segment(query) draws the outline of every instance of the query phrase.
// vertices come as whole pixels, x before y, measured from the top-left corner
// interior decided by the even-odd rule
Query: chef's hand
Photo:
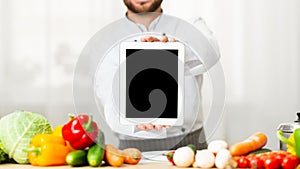
[[[160,130],[164,128],[170,128],[170,126],[168,125],[161,125],[159,124],[155,125],[151,123],[147,124],[142,124],[136,125],[136,128],[140,130],[150,130],[154,129],[156,130]]]
[[[142,124],[136,125],[136,128],[140,130],[150,130],[154,129],[156,130],[160,130],[164,128],[170,128],[170,126],[168,125],[162,125],[158,124],[154,125],[151,123],[147,124]],[[156,37],[152,36],[141,37],[141,42],[176,42],[176,40],[174,39],[170,39],[166,36],[162,36],[160,39]]]
[[[174,39],[170,39],[166,36],[162,36],[160,39],[156,37],[152,36],[145,36],[147,37],[142,37],[141,40],[141,42],[176,42],[176,40]]]

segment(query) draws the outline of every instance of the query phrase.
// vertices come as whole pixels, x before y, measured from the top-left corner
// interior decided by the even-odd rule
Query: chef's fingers
[[[154,126],[155,130],[160,130],[164,127],[163,126],[158,124],[159,125],[156,125]]]
[[[141,40],[141,42],[149,42],[150,36],[145,36],[147,37],[142,37]]]
[[[139,40],[142,42],[146,42],[146,37],[143,37]]]
[[[140,42],[177,42],[177,40],[173,38],[169,40],[167,36],[163,35],[165,36],[162,36],[159,40],[157,37],[151,36],[142,37],[140,40],[142,41]]]
[[[168,42],[168,37],[166,36],[162,36],[160,40],[162,42]]]
[[[171,127],[170,125],[164,125],[163,127],[167,129]]]
[[[136,125],[136,128],[140,130],[145,130],[146,128],[146,126],[142,124],[138,124],[140,125]]]
[[[169,128],[172,126],[168,125],[160,125],[158,124],[153,127],[157,130],[160,130],[164,128],[168,129]]]
[[[175,39],[170,39],[169,42],[177,42],[177,40]]]
[[[150,42],[159,42],[161,40],[155,37],[151,36],[149,39]]]
[[[154,125],[150,123],[148,124],[144,125],[146,124],[140,124],[136,125],[136,128],[140,130],[150,130],[154,129]]]
[[[157,42],[161,40],[153,36],[145,36],[147,37],[142,37],[141,40],[143,42]]]
[[[177,40],[173,38],[169,40],[167,36],[165,36],[165,35],[161,37],[160,42],[177,42]]]
[[[148,124],[146,124],[146,130],[150,130],[154,129],[154,125],[150,123]]]
[[[160,130],[164,128],[168,129],[169,128],[172,126],[168,125],[159,125],[161,124],[154,125],[151,123],[145,125],[143,124],[136,125],[136,128],[140,130],[150,130],[154,129],[156,130]]]

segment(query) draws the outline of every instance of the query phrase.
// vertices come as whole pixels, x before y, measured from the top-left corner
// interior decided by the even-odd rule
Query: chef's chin
[[[162,0],[124,0],[125,5],[126,5],[129,10],[135,13],[150,12],[155,12],[160,6],[162,2]]]

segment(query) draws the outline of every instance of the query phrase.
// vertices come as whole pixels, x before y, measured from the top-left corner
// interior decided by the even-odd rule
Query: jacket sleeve
[[[186,53],[189,57],[186,60],[186,67],[187,65],[190,69],[190,73],[194,75],[197,75],[202,74],[209,70],[212,67],[218,62],[220,57],[220,53],[218,43],[212,32],[208,27],[205,22],[202,18],[198,17],[191,20],[190,19],[190,23],[198,29],[205,37],[208,41],[209,45],[211,46],[210,50],[214,50],[212,51],[214,54],[214,58],[209,59],[212,60],[205,65],[200,61],[201,59],[197,58],[200,56],[195,56],[195,54],[190,50],[192,49],[187,49]]]

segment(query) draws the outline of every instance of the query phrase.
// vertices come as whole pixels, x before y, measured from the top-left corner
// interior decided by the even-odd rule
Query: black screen
[[[177,118],[178,114],[178,54],[178,50],[142,49],[127,49],[126,52],[126,118]]]

